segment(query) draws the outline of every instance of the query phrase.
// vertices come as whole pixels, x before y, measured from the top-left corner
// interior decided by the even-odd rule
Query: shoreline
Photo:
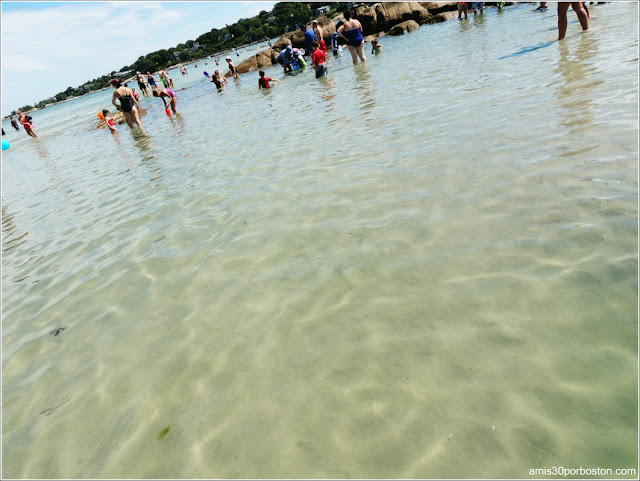
[[[408,5],[416,3],[429,15],[428,19],[419,25],[420,27],[455,19],[457,15],[457,2],[437,2],[428,7],[423,6],[420,2],[397,2],[401,5]],[[185,62],[179,62],[166,68],[170,70],[185,65],[203,62],[207,59],[226,56],[251,46],[265,42],[265,40],[260,40],[209,55]],[[300,29],[296,29],[284,33],[274,41],[270,38],[266,39],[272,41],[271,47],[260,51],[245,59],[236,66],[239,70],[241,65],[264,52],[271,50],[279,51],[278,44],[284,41],[293,44],[294,36]],[[101,89],[91,91],[74,97],[70,97],[44,106],[39,108],[35,107],[25,112],[35,112],[61,103],[80,98],[90,94],[102,91],[112,87],[108,86]],[[372,37],[386,36],[391,28],[370,33],[363,34],[365,42],[370,42]],[[362,18],[368,9],[375,9],[380,2],[371,6],[357,7],[354,13],[354,17]],[[314,19],[326,18],[335,25],[335,21],[343,15],[339,13],[332,18],[322,15]],[[136,81],[136,75],[130,78],[121,82],[125,83]],[[486,8],[496,6],[495,2],[487,2]],[[245,71],[238,71],[240,75],[256,69],[249,68]],[[504,2],[504,7],[512,5],[516,2]],[[9,120],[9,114],[2,119]],[[152,75],[156,75],[160,70],[156,70]],[[400,19],[395,19],[398,23],[402,23]],[[228,78],[230,72],[223,75]],[[537,2],[524,2],[528,4]],[[277,65],[272,61],[271,65]]]

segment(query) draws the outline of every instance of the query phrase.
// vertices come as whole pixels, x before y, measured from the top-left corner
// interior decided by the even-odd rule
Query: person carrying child
[[[216,70],[210,79],[210,82],[213,82],[219,90],[220,89],[224,87],[222,86],[228,85],[228,82],[226,78],[222,76],[218,70]]]
[[[33,137],[33,138],[37,138],[37,134],[36,136],[34,129],[33,131],[32,117],[25,114],[22,111],[18,110],[19,120],[20,124],[22,124],[27,134]]]

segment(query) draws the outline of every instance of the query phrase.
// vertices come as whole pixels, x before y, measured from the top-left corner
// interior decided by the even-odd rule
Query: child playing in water
[[[372,41],[372,52],[370,53],[375,54],[380,53],[380,52],[383,48],[383,46],[379,44],[377,38],[374,38]]]
[[[115,126],[114,120],[113,119],[108,109],[103,109],[102,112],[104,119],[106,122],[106,124],[110,131],[114,133],[118,131],[118,130]]]
[[[259,86],[259,89],[267,88],[271,88],[270,81],[276,82],[280,82],[279,81],[278,79],[273,79],[265,76],[265,74],[264,70],[260,70],[259,73],[260,77],[258,82]]]
[[[324,52],[319,46],[318,42],[314,41],[312,45],[314,49],[312,57],[313,63],[316,70],[316,78],[319,78],[325,75],[327,70],[325,62],[327,58]]]

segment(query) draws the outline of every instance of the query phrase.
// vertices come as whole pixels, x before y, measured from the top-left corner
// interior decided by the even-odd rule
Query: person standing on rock
[[[347,9],[344,13],[345,20],[342,26],[338,30],[338,35],[344,38],[346,41],[347,46],[351,54],[354,65],[358,63],[358,57],[364,63],[366,59],[364,52],[364,39],[362,35],[362,31],[363,29],[361,24],[357,19],[352,19],[352,13]]]

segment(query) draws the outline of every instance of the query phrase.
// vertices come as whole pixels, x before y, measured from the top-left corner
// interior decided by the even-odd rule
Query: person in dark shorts
[[[143,94],[144,96],[148,96],[149,95],[148,90],[148,88],[144,75],[142,74],[138,71],[136,74],[137,76],[137,80],[140,90]]]

